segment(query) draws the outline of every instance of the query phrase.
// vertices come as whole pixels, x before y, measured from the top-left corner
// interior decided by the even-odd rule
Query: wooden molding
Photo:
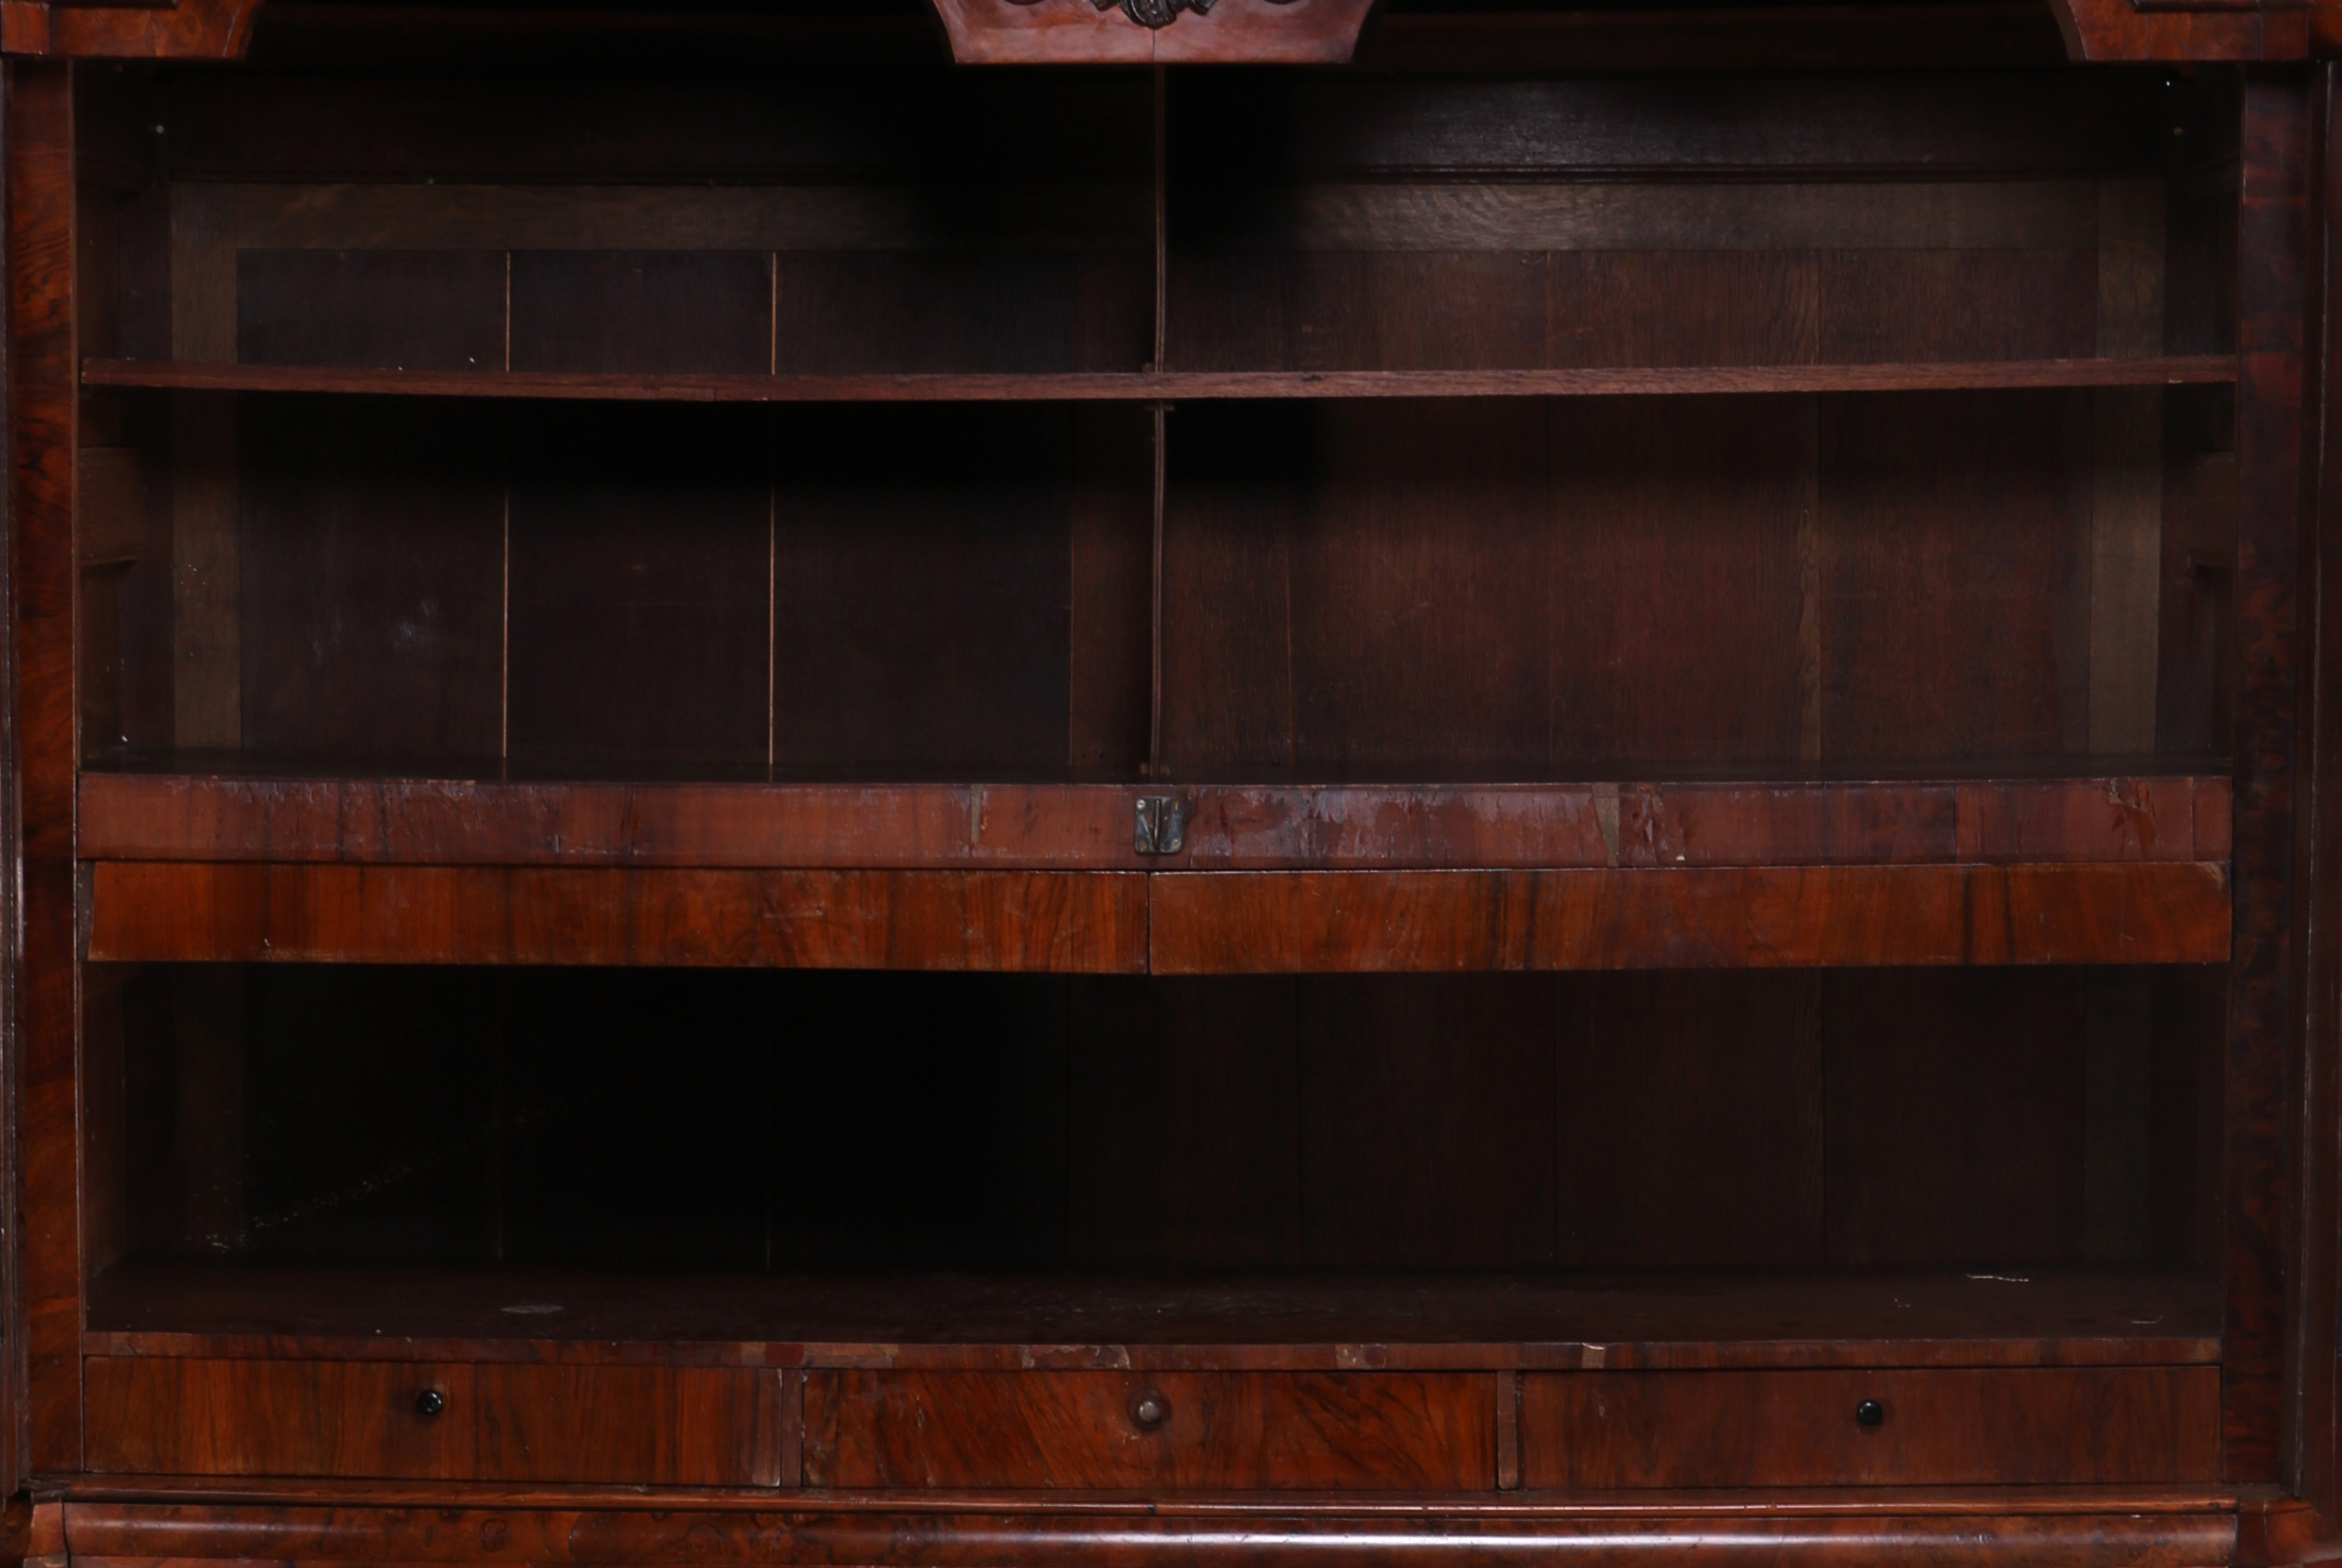
[[[2268,61],[2303,58],[2308,51],[2311,15],[2296,0],[2051,0],[2071,58],[2079,61]]]
[[[0,53],[93,58],[240,58],[247,46],[261,0],[166,0],[165,4],[128,6],[53,5],[45,0],[0,0]]]
[[[2337,1530],[2336,1522],[2307,1500],[2281,1497],[2240,1509],[2238,1546],[2233,1560],[2243,1568],[2304,1568],[2307,1565],[2342,1561],[2342,1533]]]
[[[1194,0],[935,0],[956,57],[961,64],[1091,64],[1216,63],[1344,64],[1351,58],[1373,0],[1210,0],[1206,9],[1194,9]],[[1167,16],[1153,26],[1138,16]]]
[[[1474,1562],[1499,1565],[1677,1561],[1847,1568],[1900,1554],[1945,1568],[1978,1568],[2006,1561],[2054,1562],[2086,1568],[2165,1562],[2228,1562],[2237,1534],[2235,1502],[2172,1494],[2041,1499],[2036,1488],[1984,1489],[1964,1499],[1904,1498],[1865,1511],[1727,1497],[1692,1501],[1663,1493],[1629,1509],[1504,1511],[1455,1507],[1382,1512],[1317,1499],[1269,1514],[1262,1503],[1097,1513],[1050,1507],[1045,1496],[1006,1494],[990,1510],[953,1493],[925,1508],[808,1508],[780,1513],[767,1499],[690,1501],[656,1512],[636,1500],[563,1502],[554,1491],[489,1508],[445,1503],[446,1483],[429,1493],[434,1505],[371,1505],[348,1500],[362,1487],[275,1483],[263,1499],[241,1500],[218,1484],[198,1498],[69,1501],[65,1527],[76,1553],[113,1560],[237,1556],[307,1563],[352,1562],[497,1560],[449,1543],[489,1540],[545,1563],[670,1559],[684,1538],[701,1563],[903,1564],[933,1560],[935,1540],[955,1541],[953,1560],[972,1568],[1151,1568],[1155,1564],[1283,1566],[1322,1559],[1334,1541],[1346,1553],[1415,1568],[1469,1553]]]

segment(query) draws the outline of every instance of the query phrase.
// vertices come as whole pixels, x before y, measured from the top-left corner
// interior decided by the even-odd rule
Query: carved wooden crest
[[[1349,60],[1374,0],[935,0],[957,60],[965,64],[1116,63],[1152,62],[1339,64]]]
[[[1215,0],[1118,0],[1120,9],[1131,21],[1148,27],[1166,26],[1183,13],[1192,9],[1199,15],[1207,15]],[[1101,11],[1115,7],[1117,0],[1094,0]]]

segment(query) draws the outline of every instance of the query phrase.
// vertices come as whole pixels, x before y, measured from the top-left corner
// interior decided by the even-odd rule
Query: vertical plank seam
[[[1516,1370],[1503,1370],[1493,1374],[1496,1385],[1496,1486],[1498,1491],[1517,1491],[1521,1485],[1521,1467],[1519,1422],[1520,1374]]]
[[[804,1484],[804,1398],[806,1373],[802,1369],[786,1369],[782,1373],[782,1450],[780,1457],[780,1484],[786,1489],[800,1489]]]

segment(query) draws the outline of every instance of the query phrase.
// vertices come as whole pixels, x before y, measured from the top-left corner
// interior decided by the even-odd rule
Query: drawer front
[[[101,1356],[86,1361],[87,1464],[95,1473],[752,1485],[779,1484],[784,1432],[781,1373],[746,1369],[283,1362]]]
[[[1495,1484],[1495,1378],[1485,1374],[1344,1373],[810,1373],[805,1392],[805,1483],[850,1488],[1037,1487],[1079,1488],[1473,1490]]]
[[[1520,1431],[1525,1483],[1532,1488],[1687,1488],[1875,1484],[2054,1484],[2215,1482],[2219,1471],[2218,1369],[2207,1367],[1787,1372],[1591,1373],[1528,1375],[1523,1381]]]

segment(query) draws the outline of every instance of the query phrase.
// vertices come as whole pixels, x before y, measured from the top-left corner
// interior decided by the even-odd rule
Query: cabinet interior
[[[2238,75],[2125,69],[1523,78],[1492,57],[1456,71],[948,71],[924,40],[769,72],[436,74],[265,35],[250,66],[85,72],[78,113],[82,761],[88,775],[313,785],[806,784],[1267,786],[2083,781],[2121,818],[2142,775],[2227,784],[2236,691]],[[569,1334],[605,1320],[495,1316],[523,1277],[637,1281],[626,1337],[916,1340],[918,1303],[1025,1281],[999,1333],[1275,1340],[1336,1322],[1357,1274],[1420,1276],[1413,1333],[1433,1341],[1536,1337],[1486,1293],[1614,1277],[1658,1299],[1690,1276],[1804,1284],[1887,1341],[1907,1331],[1865,1282],[1917,1281],[1974,1334],[2143,1333],[2132,1301],[2217,1336],[2228,972],[2221,963],[1683,969],[1661,956],[1613,973],[1137,976],[198,962],[193,951],[84,967],[91,1332]],[[1688,1316],[1685,1339],[1753,1337],[1726,1307]],[[2226,815],[2188,858],[2226,867]],[[1154,1328],[1140,1302],[1211,1300]]]

